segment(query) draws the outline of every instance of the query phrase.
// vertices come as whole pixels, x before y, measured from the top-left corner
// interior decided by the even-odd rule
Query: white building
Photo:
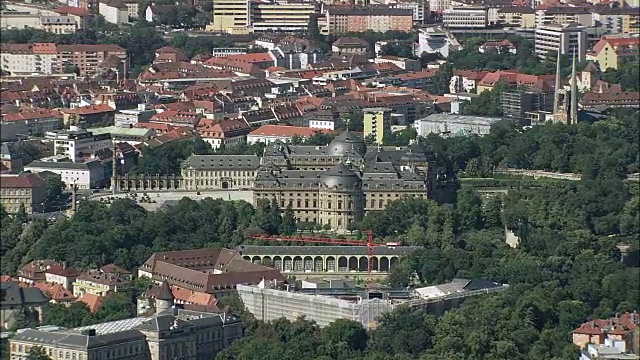
[[[473,116],[454,115],[446,114],[433,114],[424,118],[416,120],[413,125],[419,136],[425,137],[429,134],[437,134],[445,136],[462,135],[472,134],[481,135],[488,134],[493,126],[504,120],[500,118],[485,117]]]
[[[446,58],[452,50],[458,50],[462,48],[459,42],[448,32],[436,27],[430,27],[419,30],[419,48],[418,53],[421,54],[425,52],[428,53],[438,53]]]
[[[441,13],[446,9],[450,8],[451,4],[451,0],[432,0],[434,1],[429,1],[429,10],[432,12]]]
[[[66,156],[73,162],[82,162],[84,158],[88,157],[94,152],[105,149],[112,149],[112,144],[111,135],[107,133],[96,135],[84,129],[79,129],[75,127],[68,131],[54,132],[47,132],[44,137],[54,143],[54,155],[59,156]]]
[[[640,357],[627,351],[626,346],[626,342],[623,340],[619,340],[608,338],[604,338],[604,344],[598,345],[591,343],[589,344],[583,349],[579,360],[604,360],[608,359],[615,360],[639,360]]]
[[[326,120],[322,119],[324,120],[310,120],[309,123],[309,128],[318,129],[335,130],[335,121],[331,120]]]
[[[570,24],[554,24],[546,25],[536,28],[535,33],[535,52],[541,58],[549,56],[555,57],[559,50],[561,54],[571,56],[576,52],[578,62],[585,60],[588,47],[586,27],[576,23]]]
[[[110,135],[111,139],[116,142],[125,142],[133,146],[147,141],[156,136],[155,131],[145,128],[124,127],[112,126],[96,128],[90,128],[91,133],[95,136],[106,134]]]
[[[47,171],[60,175],[62,181],[66,184],[67,188],[71,188],[75,182],[78,189],[90,189],[103,187],[105,183],[105,168],[99,160],[94,160],[83,163],[77,163],[66,161],[58,161],[57,157],[33,161],[23,168],[25,171],[29,171],[36,173]]]
[[[100,0],[99,5],[99,13],[104,17],[105,21],[118,25],[123,24],[129,23],[129,8],[123,1],[119,0]]]
[[[55,44],[45,43],[36,43],[32,44],[2,44],[0,52],[2,70],[11,73],[11,75],[27,75],[38,74],[49,75],[53,73],[55,69],[57,54]]]
[[[443,11],[443,24],[447,27],[453,29],[455,28],[460,29],[483,29],[487,27],[488,23],[488,12],[486,7],[474,7],[466,6],[464,7],[454,7]]]
[[[322,130],[303,127],[286,126],[278,125],[262,125],[261,127],[251,132],[247,135],[247,144],[253,144],[259,142],[267,144],[275,141],[290,142],[294,137],[307,138],[315,134],[314,133]]]
[[[157,113],[155,109],[148,109],[146,104],[138,104],[138,109],[121,110],[114,115],[114,122],[115,126],[122,127],[129,127],[134,125],[140,122],[144,122],[148,121],[151,117]]]

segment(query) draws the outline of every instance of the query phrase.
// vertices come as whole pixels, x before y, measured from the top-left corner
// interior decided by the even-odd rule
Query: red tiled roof
[[[70,6],[61,6],[57,8],[54,11],[61,14],[66,14],[73,15],[81,17],[86,17],[91,16],[90,12],[87,10],[82,8]]]
[[[41,177],[34,173],[24,173],[19,175],[9,174],[2,174],[0,177],[0,188],[30,188],[32,189],[40,186],[44,186],[45,182]]]
[[[59,301],[71,301],[75,299],[72,292],[64,288],[62,284],[43,282],[37,282],[31,285],[29,284],[19,284],[23,287],[35,287],[41,290],[46,296],[52,300]]]
[[[60,276],[71,277],[75,277],[79,276],[82,272],[79,270],[71,267],[67,267],[64,265],[54,264],[46,270],[46,273]]]
[[[251,130],[247,123],[239,119],[224,119],[219,121],[215,121],[211,119],[203,118],[199,122],[195,130],[204,138],[225,138],[245,135]]]
[[[243,61],[249,63],[269,62],[273,62],[273,60],[270,55],[269,53],[252,53],[248,54],[243,54],[233,55],[226,57],[229,59]]]
[[[615,52],[616,48],[620,46],[626,47],[627,46],[640,46],[640,38],[636,37],[625,37],[605,36],[599,40],[593,48],[591,53],[597,54],[601,52],[604,48],[607,43],[611,45],[614,49]]]
[[[624,335],[634,330],[640,323],[640,316],[637,312],[631,313],[627,312],[618,317],[614,317],[607,319],[598,319],[583,323],[578,328],[573,331],[574,334],[581,334],[598,335],[605,334]]]
[[[332,132],[325,129],[317,129],[305,127],[286,126],[278,125],[263,125],[257,129],[253,130],[249,135],[258,136],[289,137],[298,136],[305,138],[313,135],[317,132]]]
[[[73,109],[62,109],[62,112],[66,114],[89,115],[109,112],[114,112],[116,110],[105,104],[101,104],[99,105],[92,105],[80,107]]]
[[[46,109],[30,109],[28,110],[22,110],[17,113],[7,114],[2,117],[2,121],[9,122],[24,120],[29,120],[51,118],[57,118],[62,119],[62,114],[58,110]]]
[[[102,303],[103,298],[94,294],[86,293],[81,296],[81,297],[76,300],[82,302],[83,302],[87,305],[91,312],[95,312],[98,310]]]

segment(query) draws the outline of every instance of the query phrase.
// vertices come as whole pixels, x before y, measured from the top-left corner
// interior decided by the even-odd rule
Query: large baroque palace
[[[350,132],[344,132],[326,146],[292,145],[280,143],[272,143],[267,148],[253,184],[254,195],[254,203],[263,200],[276,201],[282,208],[291,207],[297,219],[307,222],[313,222],[336,229],[344,229],[352,222],[361,220],[366,211],[382,210],[392,201],[404,196],[428,197],[432,188],[433,172],[429,170],[429,158],[425,150],[419,145],[412,145],[406,148],[366,146],[362,138]]]
[[[262,158],[255,155],[193,155],[183,162],[180,177],[166,177],[118,178],[117,189],[174,189],[197,190],[228,189],[252,189],[254,205],[263,200],[274,201],[282,208],[291,207],[297,219],[337,229],[347,228],[350,223],[360,221],[367,211],[382,210],[392,201],[405,196],[439,198],[441,179],[436,182],[436,172],[429,165],[431,158],[423,145],[415,144],[405,147],[367,146],[361,137],[350,132],[344,132],[326,146],[294,145],[278,142],[269,143]]]

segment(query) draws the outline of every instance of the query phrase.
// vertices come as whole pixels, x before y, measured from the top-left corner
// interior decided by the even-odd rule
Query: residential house
[[[458,93],[462,92],[471,93],[476,93],[476,84],[482,80],[489,72],[483,71],[458,70],[454,70],[449,89],[449,93]]]
[[[635,311],[633,312],[627,312],[623,314],[616,314],[616,316],[606,319],[597,319],[583,323],[572,332],[572,337],[573,343],[581,349],[590,344],[600,345],[604,343],[606,339],[616,340],[625,342],[627,349],[633,349],[633,352],[639,353],[640,347],[638,336],[638,330],[640,330],[640,315]]]
[[[85,9],[77,7],[71,6],[61,6],[53,10],[58,14],[71,17],[75,21],[77,29],[80,30],[84,29],[92,23],[93,16],[90,12]]]
[[[41,29],[47,32],[59,35],[74,34],[78,29],[77,24],[74,18],[70,16],[41,16],[39,19]]]
[[[86,292],[79,297],[77,299],[78,302],[82,302],[86,304],[90,311],[93,313],[97,312],[101,305],[102,305],[103,297],[101,296]]]
[[[230,119],[226,118],[219,121],[204,118],[199,121],[196,127],[196,130],[200,136],[201,139],[211,145],[213,149],[217,149],[221,147],[231,147],[246,142],[247,135],[251,130],[250,125],[239,119]]]
[[[640,37],[622,37],[606,36],[599,40],[586,57],[587,59],[598,63],[599,67],[604,71],[610,68],[617,70],[625,63],[640,58]]]
[[[72,284],[73,288],[74,296],[80,297],[86,293],[101,296],[105,296],[111,292],[122,292],[130,289],[130,282],[114,274],[109,274],[103,273],[97,270],[92,270],[78,276],[75,282]]]
[[[96,96],[93,100],[95,105],[107,105],[112,108],[118,111],[124,110],[137,109],[139,104],[141,104],[143,101],[138,93],[130,92],[126,92],[124,93],[103,93]]]
[[[66,127],[77,125],[83,125],[87,127],[90,127],[103,124],[105,125],[114,121],[116,110],[105,103],[98,105],[92,105],[77,107],[73,109],[62,109],[63,117],[63,122]]]
[[[99,271],[105,274],[108,274],[115,275],[129,281],[133,280],[133,276],[132,272],[128,270],[118,266],[112,263],[105,265],[100,268]]]
[[[11,214],[16,214],[22,206],[26,213],[30,214],[43,211],[45,200],[46,202],[46,184],[45,180],[36,174],[23,173],[21,174],[0,174],[0,201],[5,211]]]
[[[185,127],[193,129],[204,116],[200,113],[183,111],[175,110],[169,110],[160,112],[152,116],[149,120],[150,123],[154,123],[167,124],[178,127]]]
[[[421,71],[422,68],[419,60],[404,58],[393,56],[381,56],[374,59],[374,63],[379,64],[389,63],[395,65],[401,69],[410,72],[414,72]]]
[[[507,52],[512,54],[516,54],[517,50],[516,46],[512,42],[508,40],[503,40],[501,41],[492,41],[486,42],[479,46],[478,50],[480,53],[491,52],[495,52],[499,54],[503,52]]]
[[[179,62],[183,62],[188,60],[186,56],[179,50],[171,46],[166,46],[161,48],[160,48],[155,51],[155,57],[153,62],[156,64],[161,63],[173,62],[174,63]]]
[[[58,262],[53,260],[46,259],[44,260],[35,260],[24,265],[18,269],[18,281],[21,283],[30,284],[34,284],[37,282],[42,282],[46,281],[46,271],[50,268],[54,266],[58,267],[62,265]]]
[[[363,55],[369,52],[369,44],[365,40],[355,37],[341,37],[332,43],[332,52],[335,54],[356,54]]]
[[[72,285],[76,280],[78,276],[82,273],[81,271],[72,267],[67,266],[65,261],[61,264],[55,263],[45,269],[45,282],[55,284],[59,284],[63,286],[66,290],[72,290]]]
[[[20,284],[22,288],[34,287],[38,289],[48,298],[50,303],[63,305],[67,306],[76,300],[71,291],[63,287],[61,284],[45,282],[38,282],[31,285],[27,284]]]

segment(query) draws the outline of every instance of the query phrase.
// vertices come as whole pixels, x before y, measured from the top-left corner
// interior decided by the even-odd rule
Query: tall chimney
[[[560,62],[561,52],[559,47],[558,49],[557,55],[556,74],[555,82],[554,95],[554,106],[553,110],[554,114],[557,114],[559,110],[559,92],[561,84],[560,71]]]
[[[572,66],[571,85],[571,94],[570,117],[570,124],[577,124],[578,111],[577,96],[576,72],[576,52],[574,49]]]

